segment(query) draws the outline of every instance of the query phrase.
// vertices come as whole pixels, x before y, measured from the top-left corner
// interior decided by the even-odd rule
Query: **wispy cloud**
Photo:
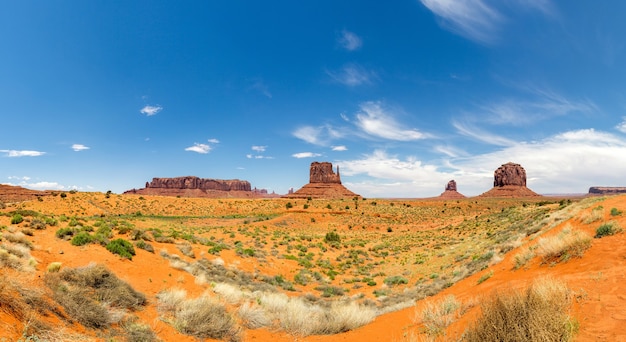
[[[6,158],[7,157],[36,157],[44,155],[46,152],[35,151],[29,150],[0,150],[0,153],[5,153]]]
[[[322,155],[318,153],[308,152],[302,152],[298,153],[292,154],[292,157],[300,159],[303,158],[310,158],[322,156]]]
[[[516,142],[510,139],[489,132],[481,129],[469,123],[463,123],[459,121],[453,121],[452,123],[459,133],[463,135],[474,139],[480,141],[493,145],[502,146],[511,146],[516,144]]]
[[[421,3],[440,18],[440,24],[445,28],[457,34],[476,41],[488,43],[494,41],[496,36],[497,30],[499,25],[504,19],[501,13],[494,8],[488,5],[482,0],[465,0],[461,1],[453,0],[421,0]]]
[[[255,90],[259,92],[265,96],[270,99],[272,98],[272,94],[269,90],[269,87],[265,84],[263,80],[259,79],[254,79],[250,88]]]
[[[212,149],[212,147],[206,144],[198,143],[194,143],[194,145],[189,147],[185,148],[185,151],[195,152],[197,153],[204,154],[208,154]]]
[[[311,144],[322,146],[327,146],[334,140],[341,138],[345,136],[341,129],[335,128],[329,125],[324,125],[322,126],[303,126],[298,128],[292,133],[295,137],[304,141]]]
[[[346,30],[342,30],[339,39],[338,37],[338,42],[342,48],[349,51],[353,51],[359,49],[362,45],[362,40],[359,36],[352,32]]]
[[[248,154],[245,156],[249,159],[274,159],[273,157],[264,155],[263,153],[266,152],[268,146],[254,145],[250,147],[252,148],[251,149],[257,153],[255,154]]]
[[[7,178],[11,180],[19,180],[19,182],[17,183],[8,182],[3,184],[14,186],[20,186],[26,188],[40,190],[57,190],[76,189],[80,188],[76,186],[65,186],[56,182],[42,181],[34,182],[30,182],[31,178],[27,176],[19,177],[12,176]]]
[[[81,151],[90,149],[90,147],[88,147],[82,144],[74,144],[70,147],[75,151]]]
[[[212,144],[217,144],[221,142],[217,139],[213,138],[209,139],[208,138],[208,142]]]
[[[373,84],[374,80],[376,80],[377,76],[375,72],[367,70],[360,66],[355,64],[349,64],[344,66],[341,70],[337,71],[327,71],[327,73],[334,81],[350,87]]]
[[[388,110],[382,107],[379,102],[366,102],[360,105],[361,110],[356,116],[357,121],[356,124],[361,130],[369,135],[380,138],[398,141],[413,141],[427,138],[429,136],[415,129],[407,129],[397,122],[392,113]]]
[[[346,151],[349,149],[345,146],[343,145],[339,145],[337,146],[332,146],[332,151]]]
[[[622,119],[623,121],[614,127],[617,129],[617,130],[623,133],[626,133],[626,117],[622,117]]]
[[[140,111],[141,114],[143,114],[147,116],[152,116],[158,114],[163,108],[159,105],[154,106],[150,105],[145,105]]]

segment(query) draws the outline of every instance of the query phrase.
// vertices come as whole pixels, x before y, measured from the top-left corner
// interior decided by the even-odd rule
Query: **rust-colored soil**
[[[310,201],[298,199],[211,199],[141,196],[92,193],[77,193],[7,204],[0,219],[3,233],[25,231],[32,233],[27,239],[32,242],[31,255],[39,262],[33,271],[0,268],[3,277],[22,281],[27,285],[46,290],[43,280],[50,262],[62,262],[62,268],[82,267],[92,263],[102,264],[148,298],[148,306],[134,313],[164,341],[197,341],[192,337],[182,334],[158,314],[156,294],[167,289],[185,289],[189,297],[197,297],[206,292],[217,297],[212,291],[212,281],[202,281],[162,256],[175,254],[188,264],[203,259],[213,262],[222,260],[227,270],[249,274],[256,283],[265,277],[280,277],[293,283],[295,292],[277,288],[293,297],[309,293],[321,298],[320,284],[342,287],[349,297],[362,297],[384,307],[380,293],[409,302],[404,308],[380,315],[367,325],[335,335],[294,336],[275,326],[256,329],[243,329],[242,340],[249,341],[408,341],[424,338],[422,325],[415,319],[427,301],[435,301],[452,294],[469,308],[447,329],[443,340],[454,340],[468,328],[480,313],[479,302],[494,291],[523,288],[539,277],[551,277],[565,282],[574,295],[571,314],[580,325],[575,341],[626,341],[626,235],[620,233],[592,241],[592,245],[581,258],[572,257],[565,261],[541,263],[541,257],[534,257],[523,267],[515,269],[515,256],[525,248],[536,245],[539,239],[558,234],[564,228],[584,231],[593,236],[600,223],[612,221],[626,227],[625,214],[611,215],[611,208],[626,212],[626,196],[592,199],[586,204],[553,201],[547,204],[530,199],[388,200],[345,199]],[[57,230],[69,226],[72,216],[83,226],[93,226],[99,220],[127,221],[135,229],[163,237],[151,240],[154,254],[138,248],[132,260],[120,258],[96,243],[78,247],[54,236]],[[27,320],[17,318],[0,302],[0,339],[16,340],[22,337]],[[83,335],[89,340],[108,340],[107,332],[95,331],[48,313],[40,318],[58,329]],[[28,227],[35,217],[26,215],[23,223],[11,224],[10,220],[15,210],[25,213],[33,212],[57,219],[57,225],[37,230]],[[421,292],[413,292],[416,286],[434,286],[440,279],[444,289],[430,298],[412,302]],[[498,244],[507,236],[502,227],[514,226],[515,233],[534,225],[538,228],[506,244]],[[322,280],[299,284],[293,279],[304,270],[320,273]],[[484,258],[489,266],[465,278],[458,276]],[[324,242],[327,232],[337,232],[342,239],[338,245]],[[391,275],[406,279],[406,284],[384,285]],[[193,257],[184,255],[178,246],[184,243],[192,245]],[[131,241],[132,232],[115,231],[115,236]],[[602,216],[592,221],[585,219],[601,209]],[[218,241],[229,247],[220,251],[213,249]],[[485,258],[489,250],[499,258]],[[337,273],[329,276],[328,265]],[[365,278],[370,278],[375,285],[367,285]],[[246,250],[254,251],[254,256],[248,256]],[[236,306],[227,304],[233,313]],[[338,300],[337,296],[323,300]],[[488,274],[492,275],[479,283]]]

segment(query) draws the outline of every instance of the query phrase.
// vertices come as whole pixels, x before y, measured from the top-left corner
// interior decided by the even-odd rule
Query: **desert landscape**
[[[253,191],[249,184],[229,194],[195,197],[183,187],[198,188],[198,181],[172,183],[179,190],[168,195],[133,191],[123,194],[69,191],[38,192],[10,186],[0,187],[1,217],[0,341],[200,341],[485,341],[490,340],[575,341],[617,341],[626,339],[624,280],[626,249],[623,231],[626,195],[612,193],[581,197],[543,197],[526,188],[526,172],[520,164],[508,163],[494,171],[494,187],[478,197],[466,197],[456,191],[456,182],[450,181],[440,197],[424,199],[366,199],[346,189],[330,163],[311,163],[309,184],[283,198],[241,195],[241,191]]]

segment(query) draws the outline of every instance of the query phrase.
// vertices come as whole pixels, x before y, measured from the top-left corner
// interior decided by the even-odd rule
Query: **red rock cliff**
[[[337,173],[335,174],[332,167],[332,163],[328,162],[313,162],[310,167],[310,183],[326,183],[341,184],[340,176],[339,172],[339,168],[337,168]]]
[[[146,188],[185,189],[213,190],[228,191],[251,191],[251,185],[248,181],[238,180],[228,180],[206,179],[193,176],[186,176],[188,177],[165,178],[155,178],[150,182],[146,184]]]

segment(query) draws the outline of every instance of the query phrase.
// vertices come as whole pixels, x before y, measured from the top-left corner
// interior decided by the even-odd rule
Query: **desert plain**
[[[626,341],[626,241],[624,235],[626,196],[436,199],[376,199],[359,197],[331,199],[196,198],[87,192],[54,192],[3,199],[0,212],[0,341],[453,341],[474,340],[492,304],[507,298],[532,298],[532,289],[544,289],[540,303],[556,303],[556,313],[541,314],[556,319],[557,333],[550,335],[532,335],[528,340],[557,341]],[[514,317],[521,326],[530,316]]]

